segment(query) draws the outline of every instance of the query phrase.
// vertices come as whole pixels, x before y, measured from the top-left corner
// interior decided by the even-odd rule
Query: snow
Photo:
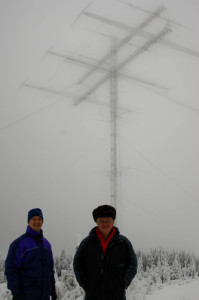
[[[7,284],[5,283],[1,283],[0,286],[0,300],[11,300],[12,298],[10,291],[7,289]]]
[[[135,294],[131,298],[129,294],[126,300],[198,300],[199,294],[199,278],[193,280],[189,282],[184,282],[180,281],[175,284],[169,285],[165,285],[159,290],[155,291],[150,295],[144,295],[140,292]],[[0,284],[0,300],[8,300],[12,299],[9,292],[8,291],[5,283],[1,283],[3,284]],[[83,300],[83,297],[81,296],[76,295],[74,298],[67,294],[63,299],[79,300]]]
[[[146,296],[146,300],[198,300],[199,298],[199,279],[196,279],[189,283],[185,283],[185,284],[181,282],[181,283],[173,285],[169,285],[160,290],[155,291],[153,294],[149,295]]]
[[[173,251],[169,252],[162,248],[152,250],[149,254],[145,254],[140,251],[137,253],[138,263],[138,270],[137,274],[128,288],[126,294],[126,300],[198,300],[199,290],[199,260],[193,255],[191,255],[182,251],[178,252]],[[84,300],[84,291],[78,284],[73,271],[73,255],[67,255],[64,248],[60,255],[54,257],[55,269],[55,277],[58,300]],[[0,265],[2,270],[0,273],[0,300],[11,300],[12,298],[11,293],[7,289],[6,279],[4,273],[4,262]]]

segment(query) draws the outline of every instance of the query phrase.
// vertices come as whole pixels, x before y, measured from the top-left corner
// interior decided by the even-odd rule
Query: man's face
[[[99,217],[96,222],[98,227],[100,231],[103,235],[108,236],[111,231],[114,224],[114,222],[113,218],[109,217]]]
[[[30,227],[32,229],[38,232],[40,232],[43,222],[41,217],[37,216],[33,216],[30,220],[28,224]]]

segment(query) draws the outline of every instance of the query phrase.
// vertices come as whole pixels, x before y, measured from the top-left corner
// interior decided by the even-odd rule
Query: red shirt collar
[[[113,237],[115,233],[115,227],[113,227],[111,232],[107,240],[108,241],[105,241],[98,227],[96,229],[96,233],[101,243],[102,248],[104,253],[105,253],[107,247],[110,241]]]

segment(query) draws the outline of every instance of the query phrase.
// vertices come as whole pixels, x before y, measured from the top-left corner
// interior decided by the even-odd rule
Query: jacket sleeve
[[[125,285],[126,290],[135,276],[137,272],[137,258],[134,250],[132,246],[132,245],[128,239],[127,242],[127,254],[128,252],[127,259],[125,274],[124,279]]]
[[[73,264],[74,272],[77,280],[79,284],[83,289],[85,288],[86,276],[85,272],[84,255],[84,239],[79,246],[74,257]]]
[[[51,248],[51,273],[52,271],[51,275],[51,279],[50,277],[52,287],[52,291],[55,291],[56,293],[55,282],[55,277],[54,273],[55,275],[54,266],[54,262],[52,250]]]
[[[7,285],[8,289],[10,289],[13,295],[15,294],[19,294],[21,293],[20,286],[20,278],[19,274],[20,268],[22,261],[21,256],[20,258],[19,250],[16,244],[14,243],[12,243],[9,248],[8,254],[5,263],[5,273],[7,280]]]

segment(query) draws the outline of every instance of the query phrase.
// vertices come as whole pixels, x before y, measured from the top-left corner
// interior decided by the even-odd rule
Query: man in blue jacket
[[[130,284],[137,271],[137,261],[135,253],[129,240],[124,236],[120,234],[118,228],[114,226],[114,221],[116,217],[116,212],[115,208],[109,205],[102,205],[93,210],[93,215],[94,221],[98,225],[91,230],[89,236],[82,241],[78,248],[74,258],[74,271],[79,285],[84,289],[86,296],[85,300],[125,300],[125,291]]]
[[[53,256],[52,253],[51,246],[47,239],[43,237],[43,232],[41,228],[43,223],[43,216],[42,211],[38,208],[34,208],[28,212],[28,224],[26,232],[14,241],[10,245],[5,264],[5,274],[7,278],[8,288],[11,290],[14,300],[50,300],[50,295],[52,300],[57,299],[55,287],[54,270]]]

